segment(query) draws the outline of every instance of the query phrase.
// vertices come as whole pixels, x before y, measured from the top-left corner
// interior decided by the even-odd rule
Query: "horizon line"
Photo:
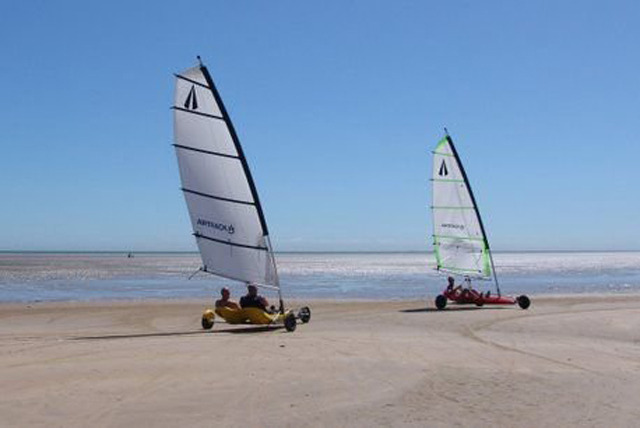
[[[41,254],[199,254],[198,250],[0,250],[0,254],[22,253]],[[433,250],[279,250],[273,252],[276,254],[312,254],[316,253],[320,254],[333,253],[357,254],[368,253],[374,254],[387,253],[403,253],[432,254]],[[584,253],[613,252],[640,252],[640,249],[520,249],[518,250],[492,250],[493,253]]]

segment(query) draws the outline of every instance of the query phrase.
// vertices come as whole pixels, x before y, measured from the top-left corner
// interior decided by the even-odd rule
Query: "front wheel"
[[[214,324],[214,320],[213,319],[208,317],[205,315],[203,315],[201,322],[202,328],[206,330],[211,330]]]
[[[284,321],[284,325],[287,331],[290,332],[296,331],[295,330],[297,326],[297,323],[295,315],[291,313],[291,314],[287,315]]]
[[[309,322],[311,317],[311,313],[310,308],[305,306],[300,309],[298,313],[298,318],[305,324]]]
[[[530,299],[526,295],[522,295],[517,298],[517,302],[521,309],[522,308],[524,310],[528,309],[531,303]]]
[[[447,298],[443,295],[438,295],[435,300],[435,304],[437,309],[440,310],[444,309],[446,306],[447,302]]]

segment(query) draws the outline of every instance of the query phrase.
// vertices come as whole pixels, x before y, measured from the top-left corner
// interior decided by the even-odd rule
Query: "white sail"
[[[183,192],[188,208],[194,233],[199,248],[205,271],[231,279],[278,287],[275,261],[270,246],[267,227],[250,171],[231,121],[209,74],[203,65],[186,70],[176,75],[174,106],[174,144],[178,161]]]
[[[492,267],[488,243],[477,207],[463,167],[450,137],[446,136],[438,144],[433,154],[432,190],[433,238],[434,251],[438,270],[470,277],[485,278],[492,276]]]

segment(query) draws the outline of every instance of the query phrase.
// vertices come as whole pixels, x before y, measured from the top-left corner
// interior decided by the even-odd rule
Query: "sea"
[[[198,253],[133,253],[131,258],[124,252],[66,253],[2,252],[0,256],[0,302],[27,302],[206,298],[217,296],[222,286],[229,286],[234,297],[245,292],[242,284],[203,273],[191,277],[201,264]],[[276,253],[282,292],[285,298],[306,299],[400,300],[411,299],[431,299],[443,290],[447,275],[435,271],[433,254],[416,252],[368,253],[337,253]],[[494,258],[502,294],[529,295],[604,293],[640,293],[640,252],[496,252]],[[495,289],[492,281],[475,281],[474,286],[481,290]]]

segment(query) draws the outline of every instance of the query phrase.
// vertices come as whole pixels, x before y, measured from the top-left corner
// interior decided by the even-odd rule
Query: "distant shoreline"
[[[120,250],[116,251],[106,250],[6,250],[0,250],[0,255],[5,254],[84,254],[108,255],[111,254],[116,255],[121,254],[125,255],[129,254],[136,255],[162,255],[166,254],[199,255],[199,251],[134,251]],[[493,250],[493,254],[525,254],[538,253],[542,254],[561,253],[567,253],[577,254],[584,253],[588,254],[599,253],[635,253],[640,252],[640,249],[630,249],[626,250],[616,249],[603,249],[579,250],[563,249],[557,250],[550,249],[546,250]],[[329,250],[325,251],[275,251],[275,254],[423,254],[428,255],[433,251],[404,250],[358,251],[354,250]]]
[[[115,298],[111,297],[101,298],[79,299],[41,300],[18,300],[0,301],[0,308],[31,306],[45,307],[90,306],[122,305],[126,306],[164,304],[206,304],[213,301],[210,295],[204,296],[158,297],[131,297]],[[368,298],[346,297],[342,298],[332,297],[294,297],[286,298],[287,306],[293,306],[313,304],[334,304],[363,303],[382,304],[386,303],[395,304],[423,304],[428,307],[433,307],[433,296],[398,298]],[[629,298],[640,298],[640,291],[632,290],[625,292],[595,292],[573,293],[550,293],[530,294],[535,303],[571,299],[585,301],[595,301],[606,299],[610,302],[619,301],[625,301]],[[473,308],[473,305],[462,305],[450,304],[450,308]],[[500,309],[506,306],[488,305],[486,309]]]

